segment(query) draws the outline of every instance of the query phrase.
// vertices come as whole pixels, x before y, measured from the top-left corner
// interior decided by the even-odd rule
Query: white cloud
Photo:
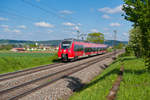
[[[7,21],[8,19],[9,18],[0,17],[0,21]]]
[[[21,31],[17,29],[10,30],[9,28],[4,28],[4,32],[9,32],[16,33],[20,33]]]
[[[79,30],[79,28],[80,27],[76,26],[72,29],[75,30]]]
[[[125,7],[129,7],[133,9],[135,8],[135,7],[131,5],[123,4]]]
[[[64,23],[63,24],[63,25],[68,26],[75,26],[75,24],[68,22]]]
[[[110,16],[109,16],[105,14],[101,16],[103,17],[102,18],[106,19],[110,19]]]
[[[8,28],[4,28],[4,32],[10,32],[12,31]]]
[[[63,10],[59,12],[62,14],[72,14],[74,12],[67,10]]]
[[[110,23],[110,26],[115,27],[119,27],[120,25],[120,24],[116,22],[117,23]]]
[[[26,29],[26,26],[24,25],[19,25],[18,28],[25,29]]]
[[[12,32],[18,33],[22,32],[21,31],[17,29],[13,29],[15,30],[12,30]]]
[[[94,33],[95,32],[100,32],[96,29],[91,29],[90,31]]]
[[[123,34],[124,36],[128,36],[130,34],[125,32]]]
[[[0,27],[4,28],[8,28],[10,26],[6,25],[0,25]]]
[[[111,33],[105,32],[104,31],[104,35],[107,35]]]
[[[79,23],[76,25],[80,26],[83,24]]]
[[[49,30],[46,32],[51,33],[55,31]]]
[[[122,9],[122,5],[120,5],[114,8],[105,7],[103,8],[98,9],[98,11],[105,13],[112,14],[116,13],[120,13],[123,12]]]
[[[9,32],[16,33],[20,33],[21,31],[17,29],[13,29],[11,30],[8,25],[0,25],[0,27],[2,27],[4,32]]]
[[[40,27],[53,28],[55,26],[46,22],[37,22],[35,23],[34,24],[34,25]]]
[[[103,30],[107,31],[111,30],[109,28],[104,28]]]

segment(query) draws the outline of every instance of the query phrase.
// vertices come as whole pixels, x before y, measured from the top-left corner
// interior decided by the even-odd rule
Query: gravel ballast
[[[90,61],[90,60],[104,56],[105,55],[100,55],[98,56],[92,57],[90,58],[77,61],[69,63],[66,64],[61,66],[52,68],[50,69],[44,70],[30,74],[25,75],[20,77],[14,78],[7,80],[1,81],[0,84],[0,91],[3,90],[8,89],[15,86],[23,84],[23,83],[31,81],[40,77],[46,76],[47,75],[51,73],[55,73],[56,72],[70,67],[73,66],[84,63],[85,62]],[[104,54],[106,55],[108,54]]]
[[[112,63],[112,61],[113,61],[111,57],[109,58],[107,58],[104,60],[94,64],[86,68],[71,75],[67,76],[66,77],[66,78],[60,80],[52,84],[47,86],[32,93],[22,98],[19,99],[21,100],[60,100],[58,99],[64,100],[68,99],[73,93],[75,91],[82,87],[83,85],[89,83],[93,78],[101,73],[108,65]]]

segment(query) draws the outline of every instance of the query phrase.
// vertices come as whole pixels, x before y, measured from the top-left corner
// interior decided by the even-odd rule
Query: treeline
[[[16,46],[14,45],[0,45],[0,50],[10,50],[14,47]]]
[[[123,15],[126,20],[133,22],[133,29],[130,30],[130,38],[128,47],[126,49],[128,53],[129,53],[133,52],[135,56],[139,58],[140,57],[144,58],[145,62],[145,65],[148,66],[149,71],[150,69],[150,0],[124,0],[125,4],[123,5],[123,9],[125,13],[124,15]]]
[[[1,44],[0,46],[0,50],[11,50],[13,48],[24,48],[31,47],[29,48],[35,47],[39,47],[34,44],[22,45],[24,44]]]

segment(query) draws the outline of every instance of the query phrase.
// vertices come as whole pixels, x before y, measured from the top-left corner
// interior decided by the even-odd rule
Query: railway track
[[[18,77],[15,77],[11,79],[10,77],[10,79],[6,79],[6,80],[0,82],[0,91],[8,89],[12,87],[14,87],[30,81],[34,80],[38,78],[43,77],[51,73],[51,74],[57,71],[60,71],[66,68],[68,68],[74,65],[80,64],[87,61],[87,62],[91,60],[92,59],[94,59],[91,57],[88,59],[83,60],[85,59],[81,60],[79,60],[75,62],[71,62],[66,64],[62,64],[59,66],[58,66],[51,68],[46,69],[48,70],[43,70],[35,72],[33,71],[35,73],[26,74],[22,76],[19,77],[19,74]],[[100,56],[104,56],[105,55],[101,55],[99,56],[95,56],[94,58],[100,57]]]
[[[0,77],[0,82],[6,80],[12,79],[18,77],[19,77],[30,74],[41,71],[49,69],[56,67],[59,67],[60,65],[64,65],[64,63],[56,63],[54,64],[50,64],[37,67],[29,69],[27,69],[23,70],[10,73],[5,74],[1,74]]]
[[[88,62],[85,62],[81,64],[73,66],[69,68],[61,70],[62,71],[58,71],[54,73],[49,74],[43,77],[38,78],[36,79],[22,84],[14,87],[12,87],[8,89],[0,91],[0,100],[17,100],[17,99],[27,95],[43,87],[53,83],[61,79],[66,77],[64,76],[67,76],[71,74],[75,73],[85,68],[89,67],[89,66],[105,59],[106,58],[107,58],[113,55],[115,53],[109,53],[111,54],[107,54],[101,57],[92,60]]]

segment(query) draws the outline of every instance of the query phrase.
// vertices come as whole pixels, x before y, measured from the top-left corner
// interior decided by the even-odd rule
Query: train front
[[[58,56],[60,60],[61,58],[63,61],[67,61],[71,58],[73,58],[72,55],[72,42],[73,41],[65,40],[61,42],[59,46]]]

